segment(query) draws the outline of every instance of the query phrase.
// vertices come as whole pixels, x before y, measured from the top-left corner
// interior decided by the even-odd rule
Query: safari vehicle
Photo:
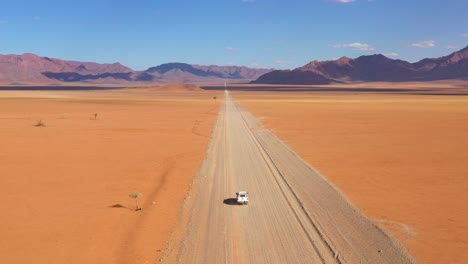
[[[236,193],[236,197],[238,205],[239,204],[245,204],[247,205],[249,200],[248,196],[248,192],[244,191],[240,191]]]

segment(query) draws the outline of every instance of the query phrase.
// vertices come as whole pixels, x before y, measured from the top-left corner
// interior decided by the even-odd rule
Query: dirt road
[[[187,231],[182,243],[166,260],[175,260],[179,263],[414,263],[412,259],[398,243],[362,214],[338,191],[329,182],[285,145],[270,131],[261,128],[260,123],[251,115],[240,107],[226,91],[225,101],[219,115],[208,154],[199,174],[198,182],[192,191],[193,204]],[[241,206],[234,203],[235,192],[246,189],[250,195],[249,205]]]

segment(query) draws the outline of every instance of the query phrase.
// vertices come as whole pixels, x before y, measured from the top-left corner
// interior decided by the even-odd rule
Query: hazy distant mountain
[[[46,57],[41,57],[34,54],[25,54],[21,55],[0,55],[0,82],[4,83],[15,82],[29,82],[33,83],[40,82],[50,82],[50,78],[45,73],[75,73],[81,75],[98,75],[108,73],[125,73],[132,72],[133,70],[118,63],[110,64],[101,64],[90,62],[67,61],[58,59],[54,59]]]
[[[154,78],[169,81],[183,82],[204,81],[211,81],[223,79],[238,80],[243,81],[250,80],[254,80],[264,74],[272,71],[272,69],[255,69],[246,67],[232,66],[217,66],[213,65],[209,66],[193,65],[182,63],[168,63],[147,69],[145,73],[151,74]]]
[[[67,61],[58,59],[38,56],[34,54],[25,54],[21,55],[0,55],[0,83],[7,84],[36,83],[77,82],[110,83],[149,82],[165,83],[172,82],[206,82],[228,80],[251,81],[272,70],[266,69],[254,69],[245,67],[229,66],[207,66],[193,65],[181,63],[170,63],[150,68],[145,71],[135,71],[128,67],[124,66],[119,63],[107,64],[102,64],[90,62]]]
[[[424,59],[415,63],[411,63],[404,61],[391,59],[380,54],[367,56],[363,56],[353,59],[345,57],[332,61],[313,61],[304,66],[295,69],[291,71],[275,71],[266,74],[257,79],[254,83],[279,84],[322,84],[336,82],[363,81],[386,81],[391,82],[414,81],[425,81],[451,79],[464,79],[468,78],[468,46],[466,48],[443,57],[431,59]]]
[[[327,84],[331,82],[331,80],[325,77],[318,73],[312,71],[288,70],[278,70],[263,75],[258,78],[254,83],[272,84],[294,84],[298,85],[309,84],[313,83],[314,84]]]

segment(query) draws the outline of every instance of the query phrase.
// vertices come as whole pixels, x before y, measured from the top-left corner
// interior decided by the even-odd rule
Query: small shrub
[[[135,210],[138,211],[142,209],[138,206],[138,198],[142,196],[142,194],[138,192],[133,192],[129,194],[129,197],[135,199],[136,205],[136,206]]]
[[[39,127],[44,127],[47,125],[45,123],[42,119],[38,121],[34,126]]]

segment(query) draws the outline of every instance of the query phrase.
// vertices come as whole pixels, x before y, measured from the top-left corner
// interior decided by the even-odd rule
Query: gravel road
[[[196,190],[192,190],[192,205],[186,233],[174,257],[179,263],[335,263],[415,263],[400,244],[358,210],[331,184],[270,131],[262,128],[260,122],[238,104],[226,90],[224,103],[220,111],[206,159],[203,164],[197,180]],[[235,193],[241,190],[249,191],[249,205],[239,205],[235,203]]]

